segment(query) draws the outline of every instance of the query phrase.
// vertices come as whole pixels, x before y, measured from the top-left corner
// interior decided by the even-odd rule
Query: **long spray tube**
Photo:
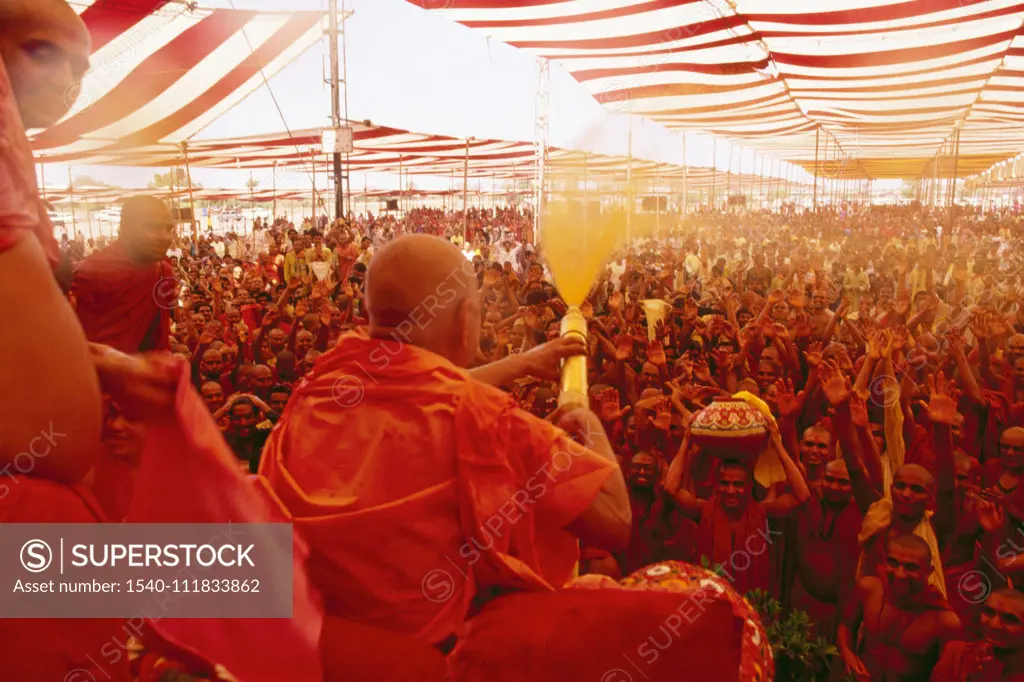
[[[587,362],[586,354],[568,358],[563,361],[561,372],[560,391],[558,401],[559,406],[567,406],[589,408]],[[586,344],[588,340],[587,323],[579,307],[570,306],[562,319],[560,333],[562,337],[578,337]]]

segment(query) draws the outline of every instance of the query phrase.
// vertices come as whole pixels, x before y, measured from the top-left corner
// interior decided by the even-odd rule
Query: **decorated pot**
[[[758,410],[740,398],[721,398],[716,400],[696,414],[691,426],[691,441],[709,453],[722,458],[748,459],[754,460],[764,451],[769,436],[766,417]]]

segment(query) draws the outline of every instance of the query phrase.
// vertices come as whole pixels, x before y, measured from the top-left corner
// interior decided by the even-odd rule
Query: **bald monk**
[[[726,460],[719,465],[715,490],[710,499],[700,499],[683,486],[684,475],[691,463],[689,456],[689,430],[677,455],[673,460],[666,475],[665,490],[675,498],[683,515],[698,523],[696,534],[696,556],[708,558],[712,565],[721,565],[721,570],[742,595],[753,589],[768,590],[772,584],[773,550],[768,518],[787,518],[810,499],[810,492],[800,470],[784,448],[777,428],[772,428],[770,447],[775,450],[786,474],[791,493],[760,502],[753,498],[753,472],[747,464]]]
[[[149,196],[138,196],[126,200],[122,206],[118,239],[102,250],[86,258],[75,271],[72,290],[77,302],[77,312],[83,328],[90,341],[107,345],[126,353],[169,349],[170,311],[178,305],[177,283],[166,254],[175,236],[175,223],[166,205],[159,199]]]
[[[796,575],[792,597],[794,607],[807,612],[816,628],[816,634],[834,642],[842,598],[846,596],[853,581],[860,550],[858,538],[866,509],[873,500],[868,482],[861,476],[851,477],[845,462],[841,460],[830,460],[824,466],[818,485],[810,485],[811,501],[796,514],[797,531],[794,538],[796,562]]]
[[[590,545],[616,551],[628,541],[631,519],[626,485],[597,417],[583,409],[567,414],[564,422],[573,432],[584,431],[589,448],[576,444],[560,429],[518,408],[511,396],[494,388],[527,374],[554,380],[561,358],[586,352],[583,342],[562,339],[469,372],[463,369],[479,352],[481,304],[473,265],[447,240],[424,235],[405,235],[379,249],[367,273],[365,301],[369,319],[368,334],[350,333],[320,358],[273,431],[261,460],[260,471],[311,545],[311,575],[323,594],[328,622],[343,617],[362,626],[404,635],[447,652],[473,605],[510,589],[551,590],[569,581],[578,557],[578,539]],[[325,649],[347,646],[324,638]]]
[[[885,544],[886,567],[882,576],[867,576],[859,579],[839,629],[838,641],[841,657],[846,669],[860,682],[927,682],[945,644],[961,637],[961,623],[942,595],[929,583],[933,559],[928,543],[915,535],[890,535]],[[854,643],[858,629],[863,638],[860,656]]]
[[[951,642],[943,650],[941,658],[933,670],[930,682],[1021,682],[1024,678],[1024,595],[1013,589],[1001,589],[990,594],[982,607],[980,618],[982,641],[963,641]]]
[[[90,38],[74,11],[61,0],[0,1],[0,305],[4,317],[0,332],[0,432],[0,467],[6,475],[24,474],[68,484],[78,483],[91,466],[99,446],[101,410],[99,389],[81,329],[51,270],[57,261],[57,247],[46,212],[37,194],[34,164],[24,128],[46,128],[65,114],[73,100],[66,95],[89,66]],[[46,457],[22,457],[28,446],[52,425],[62,436]],[[55,54],[54,59],[38,60],[35,55],[43,49]],[[33,40],[25,42],[31,31]]]
[[[956,389],[940,373],[938,378],[929,377],[930,398],[927,413],[933,424],[936,459],[936,479],[927,469],[915,464],[904,465],[894,472],[890,498],[884,498],[873,482],[870,492],[871,503],[866,512],[859,538],[861,553],[858,563],[858,577],[880,575],[885,565],[884,543],[890,534],[915,534],[929,543],[933,559],[928,563],[932,571],[929,577],[931,583],[945,598],[945,580],[939,551],[952,533],[954,509],[955,474],[952,426],[957,422]],[[826,361],[818,365],[822,389],[834,410],[834,422],[843,456],[851,475],[870,479],[865,462],[865,453],[855,435],[850,408],[852,390],[850,379],[833,363]]]
[[[1024,474],[1024,427],[1011,427],[1004,430],[999,436],[999,459],[991,462],[986,462],[982,475],[982,485],[1004,496],[1011,496],[1016,493],[1021,478]]]

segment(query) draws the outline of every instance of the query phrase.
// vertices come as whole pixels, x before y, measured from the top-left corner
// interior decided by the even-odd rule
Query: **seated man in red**
[[[152,196],[138,196],[126,200],[123,205],[118,239],[107,247],[84,260],[75,272],[72,289],[77,302],[76,310],[87,337],[90,341],[107,345],[126,353],[169,349],[170,311],[178,305],[177,284],[166,256],[174,238],[175,224],[166,205]]]
[[[623,477],[598,418],[585,409],[569,413],[565,425],[586,435],[589,447],[580,446],[555,426],[518,408],[511,396],[495,388],[523,374],[556,376],[559,357],[586,352],[583,342],[558,340],[521,355],[471,371],[462,370],[478,353],[481,308],[473,266],[453,245],[439,238],[408,234],[383,247],[373,259],[365,286],[370,335],[350,334],[322,358],[295,394],[267,444],[259,469],[311,545],[311,575],[324,596],[329,628],[331,616],[413,637],[447,652],[460,626],[483,602],[509,590],[551,591],[571,580],[578,557],[578,538],[590,546],[616,551],[627,543],[631,525],[630,504]]]

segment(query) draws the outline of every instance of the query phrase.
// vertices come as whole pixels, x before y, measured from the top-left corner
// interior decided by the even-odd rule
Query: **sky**
[[[350,14],[345,23],[344,53],[346,57],[348,118],[424,133],[530,141],[535,140],[537,73],[535,57],[400,0],[344,0]],[[549,145],[606,154],[627,155],[630,138],[634,157],[680,164],[683,152],[682,135],[640,117],[629,116],[629,101],[617,103],[612,111],[606,110],[558,64],[550,65],[549,114]],[[197,139],[233,137],[329,126],[331,107],[325,76],[329,71],[326,39],[309,50],[234,108],[197,135]],[[144,187],[158,169],[80,166],[72,169],[73,177],[87,176],[124,187]],[[326,10],[326,0],[201,0],[201,7],[273,10]],[[207,188],[239,188],[249,179],[249,171],[193,169],[193,181]],[[712,139],[697,133],[687,133],[686,158],[690,165],[711,166]],[[397,177],[377,174],[352,173],[351,188],[397,188]],[[310,179],[306,173],[278,171],[278,189],[309,189]],[[47,186],[67,186],[68,167],[48,163],[45,173]],[[450,179],[414,177],[418,189],[448,189]],[[732,155],[728,143],[718,142],[716,166],[725,171]],[[272,169],[252,173],[263,188],[272,186]],[[750,152],[742,155],[744,172],[754,172],[754,158]],[[489,189],[492,181],[484,179],[482,188]]]

